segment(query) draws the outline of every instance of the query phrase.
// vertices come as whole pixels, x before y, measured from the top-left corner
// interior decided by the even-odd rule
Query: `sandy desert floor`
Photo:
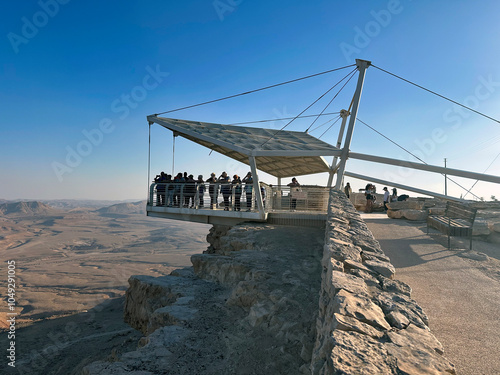
[[[84,208],[56,212],[43,216],[0,216],[0,326],[3,330],[0,334],[0,349],[5,353],[9,347],[7,315],[7,261],[12,260],[16,261],[16,339],[16,369],[8,367],[8,360],[4,355],[0,361],[0,373],[25,374],[78,374],[86,364],[102,359],[114,360],[122,353],[134,350],[141,335],[123,322],[123,302],[129,276],[141,274],[155,276],[167,275],[174,269],[191,265],[190,256],[206,249],[208,245],[206,239],[210,226],[199,224],[150,218],[142,214],[104,213]],[[487,260],[464,259],[489,277],[495,279],[500,278],[500,263],[497,245],[478,243],[476,250],[490,255]],[[433,233],[433,239],[438,242],[446,241],[440,236]],[[406,222],[422,232],[421,224]]]
[[[191,265],[189,257],[195,253],[200,253],[207,248],[206,235],[210,229],[208,225],[149,218],[142,214],[111,214],[83,208],[43,216],[17,215],[0,217],[0,295],[2,299],[0,307],[0,347],[4,353],[10,346],[6,330],[9,326],[7,312],[7,261],[15,260],[16,298],[16,369],[8,367],[8,360],[3,355],[0,361],[0,373],[35,374],[66,374],[77,373],[86,363],[112,355],[110,348],[127,351],[135,347],[140,335],[124,323],[122,317],[123,296],[128,285],[127,280],[132,275],[140,274],[157,276],[169,274],[173,269]]]

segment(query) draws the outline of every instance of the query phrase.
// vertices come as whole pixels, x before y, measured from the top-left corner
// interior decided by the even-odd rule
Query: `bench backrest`
[[[467,205],[455,202],[448,201],[446,205],[446,216],[450,218],[458,219],[462,219],[472,223],[474,222],[477,210],[477,209],[469,207]]]

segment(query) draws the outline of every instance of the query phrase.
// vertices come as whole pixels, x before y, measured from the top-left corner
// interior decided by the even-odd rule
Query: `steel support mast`
[[[354,95],[353,102],[352,110],[350,116],[349,123],[344,144],[340,158],[341,158],[338,168],[336,184],[335,188],[338,190],[342,190],[342,183],[345,170],[346,162],[348,158],[349,154],[349,150],[352,138],[358,110],[361,94],[364,82],[365,73],[367,68],[371,65],[371,61],[356,59],[356,64],[358,68],[359,72],[358,80],[356,90]]]

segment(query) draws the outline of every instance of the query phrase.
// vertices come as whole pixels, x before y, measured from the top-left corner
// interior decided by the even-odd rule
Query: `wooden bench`
[[[432,227],[448,235],[448,249],[451,249],[450,240],[450,236],[466,237],[470,237],[470,250],[472,250],[472,229],[477,210],[464,204],[448,201],[446,205],[445,215],[441,216],[429,215],[427,219],[427,233],[429,233],[429,227]]]

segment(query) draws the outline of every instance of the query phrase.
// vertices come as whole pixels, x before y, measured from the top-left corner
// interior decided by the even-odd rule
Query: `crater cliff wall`
[[[136,351],[115,356],[114,362],[95,362],[85,369],[85,374],[115,374],[119,373],[164,374],[416,374],[455,373],[454,366],[442,355],[443,347],[428,330],[428,318],[419,305],[411,298],[411,287],[394,279],[394,268],[353,206],[343,193],[332,191],[326,228],[302,228],[249,223],[232,227],[214,226],[207,237],[210,247],[205,253],[192,256],[192,268],[174,271],[171,275],[159,278],[136,276],[130,277],[125,308],[125,321],[144,334]]]

